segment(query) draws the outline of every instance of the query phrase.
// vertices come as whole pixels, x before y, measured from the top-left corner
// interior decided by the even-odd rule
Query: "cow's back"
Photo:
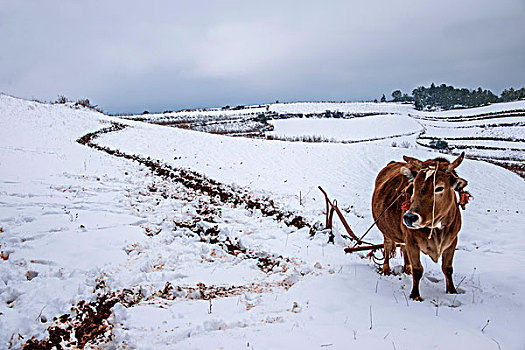
[[[407,167],[407,163],[397,162],[391,162],[386,167],[381,170],[376,179],[374,192],[372,200],[372,210],[373,216],[376,221],[377,226],[386,237],[400,243],[404,242],[402,227],[402,217],[403,213],[402,204],[404,199],[402,195],[387,211],[388,206],[391,205],[407,186],[409,182],[401,172],[401,167]]]

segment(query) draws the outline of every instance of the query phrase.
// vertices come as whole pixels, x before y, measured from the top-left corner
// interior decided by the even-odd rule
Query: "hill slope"
[[[3,347],[18,347],[32,337],[43,339],[54,318],[69,312],[79,300],[94,301],[98,295],[120,298],[102,323],[101,331],[84,340],[89,344],[102,344],[140,348],[278,348],[345,348],[349,346],[380,348],[448,348],[466,345],[482,348],[521,348],[525,343],[520,327],[523,322],[525,277],[520,272],[524,263],[525,183],[516,175],[491,164],[467,159],[457,171],[467,180],[474,199],[466,209],[455,264],[454,278],[463,294],[447,296],[440,267],[424,257],[425,277],[422,282],[423,303],[406,300],[411,284],[410,276],[378,276],[375,265],[359,255],[343,255],[344,239],[337,234],[335,245],[327,244],[327,236],[321,232],[311,239],[308,227],[300,228],[267,212],[247,208],[241,198],[249,197],[267,203],[271,198],[279,210],[304,216],[308,222],[324,221],[324,201],[316,186],[321,185],[339,200],[339,207],[351,209],[347,217],[355,232],[362,233],[371,222],[370,199],[376,174],[390,160],[401,160],[404,153],[424,159],[439,155],[422,149],[402,149],[374,143],[346,144],[311,144],[226,137],[131,121],[118,120],[88,111],[24,101],[0,95],[0,135],[2,142],[0,185],[0,245],[6,259],[0,261],[0,341]],[[74,142],[84,135],[107,127],[113,122],[123,123],[123,129],[109,131],[91,140],[100,150]],[[367,238],[379,242],[382,236],[375,228]],[[174,176],[172,180],[158,174],[158,166]],[[79,310],[64,323],[74,327]],[[224,192],[203,191],[201,184]],[[402,264],[399,256],[392,265]]]

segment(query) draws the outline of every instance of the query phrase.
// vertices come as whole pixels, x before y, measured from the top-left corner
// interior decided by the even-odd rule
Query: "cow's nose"
[[[403,216],[403,220],[406,226],[410,227],[414,226],[412,225],[419,220],[419,215],[410,212],[406,212]]]

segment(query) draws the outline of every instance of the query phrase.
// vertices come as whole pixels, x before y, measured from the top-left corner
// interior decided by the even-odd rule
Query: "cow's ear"
[[[414,158],[407,156],[403,156],[403,159],[409,164],[417,168],[417,169],[421,169],[423,166],[423,162],[415,158]]]
[[[454,178],[454,182],[452,185],[453,189],[456,191],[460,191],[467,186],[468,183],[467,180],[457,177],[459,178]]]
[[[409,182],[413,182],[416,176],[417,176],[417,172],[415,172],[406,167],[401,167],[400,170],[401,174],[405,176],[408,180]]]

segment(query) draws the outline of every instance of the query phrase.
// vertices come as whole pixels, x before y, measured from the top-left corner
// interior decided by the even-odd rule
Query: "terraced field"
[[[499,165],[515,172],[525,178],[525,109],[503,109],[499,111],[464,115],[458,110],[454,116],[450,112],[440,115],[410,115],[414,118],[420,120],[425,127],[425,131],[417,138],[417,144],[421,146],[436,149],[446,153],[455,154],[465,151],[469,158],[487,161]],[[502,107],[513,108],[508,104],[502,104]],[[520,107],[524,102],[515,102]]]
[[[482,160],[504,167],[525,178],[525,101],[519,101],[477,108],[439,112],[420,112],[405,104],[339,103],[306,103],[272,104],[264,106],[251,106],[233,110],[203,110],[191,112],[181,112],[147,116],[136,116],[132,119],[164,125],[223,135],[262,138],[276,140],[314,142],[348,143],[371,142],[381,141],[385,144],[396,145],[402,143],[404,148],[428,148],[444,153],[455,155],[465,151],[470,159]]]

